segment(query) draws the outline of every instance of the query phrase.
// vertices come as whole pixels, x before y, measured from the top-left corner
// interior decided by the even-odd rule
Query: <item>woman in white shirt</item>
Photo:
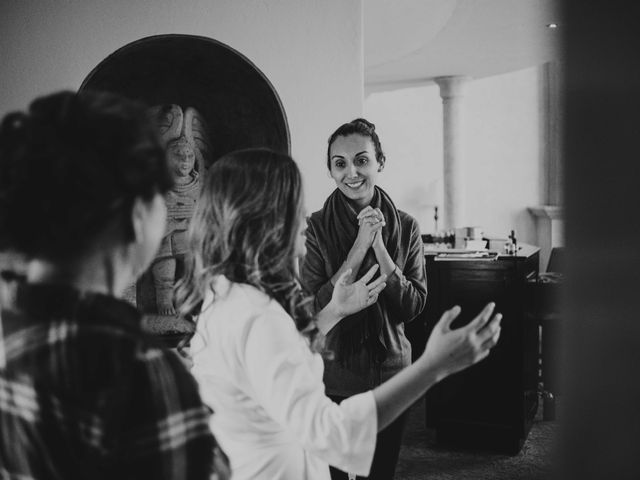
[[[297,272],[297,259],[305,253],[303,194],[299,169],[289,156],[264,149],[251,149],[228,154],[213,164],[208,173],[189,231],[191,256],[176,296],[181,312],[186,313],[199,309],[196,331],[191,344],[194,363],[193,372],[199,382],[203,399],[215,410],[210,427],[230,460],[234,479],[329,479],[329,464],[361,476],[368,475],[375,447],[376,435],[439,380],[484,358],[499,339],[501,315],[493,313],[493,304],[489,304],[469,325],[452,331],[449,324],[460,313],[457,307],[445,313],[430,337],[424,354],[412,365],[372,391],[350,397],[339,405],[327,398],[322,381],[323,363],[319,353],[324,335],[343,318],[374,303],[385,284],[384,274],[373,281],[377,265],[356,282],[347,284],[348,271],[338,279],[331,302],[314,318],[310,315],[309,297],[301,290]]]

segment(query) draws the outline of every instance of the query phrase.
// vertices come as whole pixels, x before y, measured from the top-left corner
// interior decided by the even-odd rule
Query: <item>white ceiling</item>
[[[364,0],[364,49],[365,83],[367,92],[385,90],[429,83],[435,76],[462,75],[478,78],[522,69],[558,59],[560,54],[559,47],[562,23],[559,17],[558,0]],[[559,23],[561,28],[551,29],[546,26],[551,23]]]

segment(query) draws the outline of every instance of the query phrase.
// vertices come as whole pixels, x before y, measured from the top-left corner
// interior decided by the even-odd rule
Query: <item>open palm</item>
[[[334,288],[331,301],[341,316],[346,316],[360,311],[368,307],[376,302],[379,294],[386,287],[386,275],[382,275],[375,280],[371,281],[379,267],[375,264],[359,280],[349,283],[347,279],[351,272],[351,268],[341,274]]]

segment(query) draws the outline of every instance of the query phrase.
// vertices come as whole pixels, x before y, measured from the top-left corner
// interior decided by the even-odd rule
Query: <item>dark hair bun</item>
[[[61,92],[37,99],[31,104],[28,112],[14,112],[5,116],[0,126],[0,250],[14,250],[32,257],[61,258],[76,254],[89,246],[110,222],[130,219],[130,208],[135,197],[152,198],[155,192],[165,192],[172,183],[164,157],[164,152],[142,106],[112,94],[91,92]]]
[[[356,125],[360,125],[371,131],[375,131],[375,124],[372,123],[363,118],[358,118],[353,120],[349,123]]]

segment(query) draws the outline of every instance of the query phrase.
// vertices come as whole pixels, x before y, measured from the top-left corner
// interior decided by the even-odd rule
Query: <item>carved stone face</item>
[[[175,178],[183,178],[188,176],[194,169],[196,157],[194,148],[187,142],[176,142],[169,145],[167,149],[167,156],[170,169]]]

